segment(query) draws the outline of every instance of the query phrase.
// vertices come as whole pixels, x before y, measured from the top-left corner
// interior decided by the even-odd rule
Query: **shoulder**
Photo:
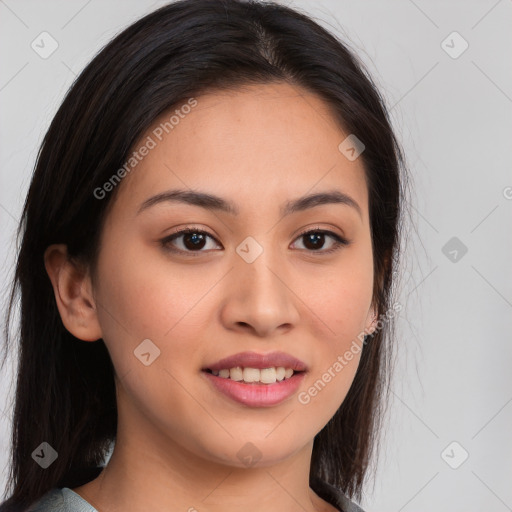
[[[32,504],[25,512],[98,512],[95,508],[86,501],[79,495],[70,489],[66,487],[64,488],[55,488],[50,490],[37,501]]]
[[[341,512],[365,512],[359,505],[352,501],[339,489],[326,481],[317,478],[313,480],[311,487],[318,495],[335,507]]]
[[[50,490],[30,506],[25,512],[60,512],[65,510],[64,505],[64,501],[61,489],[56,488]]]

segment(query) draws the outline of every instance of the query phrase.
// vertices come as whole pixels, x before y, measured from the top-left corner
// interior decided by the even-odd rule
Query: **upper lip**
[[[303,371],[307,370],[306,364],[302,361],[284,352],[273,352],[266,354],[261,354],[250,351],[235,354],[222,359],[203,368],[203,370],[214,370],[229,369],[235,367],[247,367],[261,369],[275,367],[281,367],[290,368],[296,371]]]

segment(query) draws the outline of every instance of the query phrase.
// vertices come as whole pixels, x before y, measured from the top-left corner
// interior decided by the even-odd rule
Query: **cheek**
[[[194,314],[194,309],[199,300],[212,285],[191,266],[187,269],[173,264],[163,256],[148,256],[148,252],[137,248],[132,249],[126,244],[126,250],[121,254],[117,251],[104,254],[101,267],[102,277],[99,296],[106,311],[102,316],[103,324],[108,328],[112,326],[117,330],[121,328],[139,337],[160,339],[168,335],[177,327],[183,318]]]
[[[316,268],[303,273],[303,277],[296,282],[300,284],[298,295],[303,299],[311,312],[310,316],[313,322],[317,338],[320,332],[327,341],[329,346],[338,350],[344,350],[344,346],[364,330],[371,303],[373,288],[373,264],[370,239],[368,241],[346,251],[335,265]]]
[[[98,266],[101,279],[97,294],[98,314],[104,338],[109,350],[118,375],[123,375],[132,370],[139,371],[144,367],[134,354],[143,341],[149,339],[155,346],[154,352],[158,355],[153,366],[169,369],[171,373],[180,373],[183,361],[191,362],[196,358],[199,339],[195,334],[201,329],[201,322],[205,323],[204,314],[201,310],[201,297],[215,284],[190,267],[186,270],[180,269],[162,257],[149,257],[143,250],[120,244],[124,251],[105,248]]]
[[[362,245],[359,251],[347,252],[340,264],[326,275],[325,269],[316,275],[308,277],[309,293],[304,286],[301,292],[306,299],[307,307],[315,314],[308,315],[311,319],[310,336],[315,342],[315,370],[309,377],[303,393],[298,396],[299,403],[303,405],[314,418],[323,418],[319,423],[326,422],[332,417],[343,401],[351,386],[359,364],[366,321],[371,302],[373,287],[373,262],[371,256],[371,245],[369,241],[367,245]]]
[[[185,271],[161,257],[150,257],[141,250],[130,249],[126,243],[122,252],[114,249],[104,251],[98,268],[102,277],[98,292],[99,306],[98,312],[105,342],[108,347],[117,376],[122,382],[122,402],[125,407],[134,407],[156,422],[161,422],[172,431],[174,436],[185,436],[187,429],[205,411],[190,396],[195,394],[196,378],[195,373],[199,353],[200,337],[196,334],[207,331],[207,320],[201,307],[201,298],[219,280],[205,278],[191,266]],[[173,410],[173,417],[179,417],[180,421],[174,421],[161,411]],[[148,353],[149,365],[144,364],[143,353]],[[205,420],[201,425],[208,424]]]

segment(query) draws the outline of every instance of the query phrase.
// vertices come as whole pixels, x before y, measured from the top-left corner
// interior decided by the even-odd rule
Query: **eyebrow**
[[[168,202],[177,202],[197,206],[208,210],[225,212],[235,216],[239,215],[240,211],[235,203],[214,195],[207,193],[195,191],[178,189],[164,192],[153,196],[144,201],[137,211],[137,215],[155,205]],[[350,196],[338,190],[331,190],[323,192],[307,195],[288,201],[282,205],[280,212],[282,217],[322,205],[329,204],[340,204],[354,208],[362,219],[362,211],[358,203]]]

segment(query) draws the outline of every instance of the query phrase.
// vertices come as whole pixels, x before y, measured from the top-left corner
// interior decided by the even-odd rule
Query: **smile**
[[[220,393],[234,401],[250,407],[265,407],[277,405],[290,397],[297,391],[305,376],[306,372],[302,371],[296,371],[282,367],[274,367],[262,369],[236,367],[231,369],[217,370],[203,370],[202,373],[215,391]]]

